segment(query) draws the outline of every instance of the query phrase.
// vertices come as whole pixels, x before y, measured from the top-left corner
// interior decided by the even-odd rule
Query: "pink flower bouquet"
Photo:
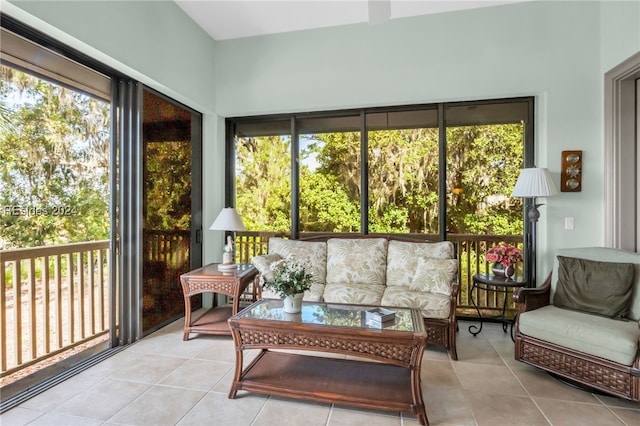
[[[496,263],[501,263],[505,268],[523,260],[522,251],[518,248],[514,246],[511,246],[505,243],[505,244],[494,246],[488,249],[485,256],[486,261]]]

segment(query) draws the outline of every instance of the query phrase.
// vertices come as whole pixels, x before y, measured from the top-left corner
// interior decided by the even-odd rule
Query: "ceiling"
[[[507,0],[495,1],[473,0],[468,1],[456,0],[291,0],[174,0],[194,21],[216,40],[224,40],[334,26],[359,23],[382,23],[388,19],[392,19],[484,7],[521,2],[521,0]]]

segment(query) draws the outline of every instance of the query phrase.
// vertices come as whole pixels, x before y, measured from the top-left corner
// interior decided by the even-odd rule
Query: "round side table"
[[[483,318],[479,308],[474,298],[474,289],[482,290],[486,292],[500,293],[504,294],[501,316],[491,318],[497,320],[502,323],[503,331],[507,333],[507,326],[511,327],[510,333],[513,341],[513,328],[514,320],[506,318],[505,314],[506,312],[507,301],[509,290],[526,286],[527,282],[504,277],[499,277],[492,274],[477,274],[473,276],[473,281],[471,289],[471,301],[477,312],[480,323],[479,327],[475,325],[469,325],[469,331],[475,337],[482,331],[483,325]]]

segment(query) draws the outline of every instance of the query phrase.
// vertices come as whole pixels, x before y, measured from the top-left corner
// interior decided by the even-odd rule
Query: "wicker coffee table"
[[[369,306],[304,302],[301,314],[284,314],[281,299],[261,299],[230,318],[229,322],[236,349],[236,367],[229,398],[233,399],[240,390],[312,401],[348,405],[377,410],[414,413],[422,425],[429,425],[421,391],[420,370],[423,353],[426,345],[426,334],[422,317],[417,309],[387,308],[395,311],[395,319],[381,324],[367,324],[364,311],[374,308]],[[247,367],[243,369],[243,350],[260,349],[261,351]],[[307,351],[313,351],[349,355],[364,359],[350,359],[309,355]],[[279,349],[305,350],[305,354],[276,351]]]

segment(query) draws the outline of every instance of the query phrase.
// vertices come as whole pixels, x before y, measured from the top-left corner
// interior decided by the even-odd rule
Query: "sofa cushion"
[[[559,345],[577,351],[629,366],[634,362],[638,347],[638,341],[640,334],[637,321],[616,321],[602,316],[560,308],[553,305],[549,305],[541,308],[519,314],[519,330],[522,334]]]
[[[384,286],[386,282],[385,275],[388,239],[379,238],[345,239],[341,238],[332,238],[327,241],[327,266],[326,284],[363,284]]]
[[[269,238],[269,254],[276,254],[284,258],[291,257],[309,264],[312,276],[311,288],[304,292],[303,300],[308,301],[321,301],[326,279],[326,243],[294,240],[290,240],[276,237]],[[263,289],[262,296],[266,298],[279,298],[278,294],[267,289]]]
[[[380,306],[385,287],[380,285],[371,285],[367,283],[328,283],[325,287],[323,297],[325,302],[330,303],[342,303],[366,305],[376,305]]]
[[[407,287],[411,285],[418,266],[419,259],[427,258],[446,259],[451,259],[455,257],[454,245],[448,241],[432,243],[410,242],[391,240],[389,241],[386,270],[386,278],[387,286],[402,286]]]
[[[411,290],[405,287],[393,286],[385,289],[381,302],[381,306],[394,306],[420,309],[423,318],[447,319],[450,313],[451,303],[450,296]]]
[[[582,311],[619,319],[626,317],[628,313],[633,289],[634,265],[630,263],[605,262],[562,256],[558,256],[558,279],[554,303],[557,307]]]
[[[416,271],[409,287],[411,290],[434,293],[449,296],[451,293],[451,287],[457,276],[458,267],[458,263],[457,259],[447,259],[419,258]]]
[[[273,279],[273,272],[271,269],[271,265],[276,262],[283,258],[277,253],[264,255],[256,256],[252,258],[251,262],[255,267],[264,279],[269,280]]]
[[[321,285],[326,284],[326,276],[327,246],[325,242],[315,242],[283,239],[281,238],[273,237],[269,239],[269,254],[278,254],[283,258],[292,257],[297,260],[307,263],[311,268],[312,282]]]

